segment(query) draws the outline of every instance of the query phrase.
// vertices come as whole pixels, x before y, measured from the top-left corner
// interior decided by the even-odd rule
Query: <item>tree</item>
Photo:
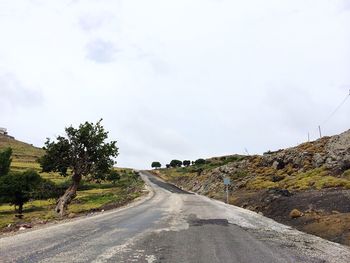
[[[6,175],[9,173],[10,167],[12,160],[11,155],[12,157],[12,149],[10,148],[8,148],[0,152],[0,176]]]
[[[152,162],[151,167],[157,169],[157,168],[161,168],[161,163],[156,161],[157,162]]]
[[[21,216],[23,212],[23,205],[27,202],[34,196],[36,191],[39,187],[43,180],[38,173],[33,170],[29,170],[22,173],[18,173],[5,175],[0,178],[0,203],[9,203],[15,206],[15,209],[19,214]],[[18,205],[18,211],[16,208]]]
[[[166,164],[166,168],[168,169],[171,168],[170,164]]]
[[[117,171],[113,170],[111,170],[107,176],[106,178],[107,180],[112,182],[113,184],[114,186],[119,179],[120,181],[120,177],[121,178],[119,173]]]
[[[178,160],[173,160],[170,162],[170,166],[174,168],[177,167],[181,167],[182,165],[182,161]]]
[[[191,161],[189,160],[184,160],[183,163],[183,165],[187,167],[191,165]]]
[[[206,160],[204,159],[198,159],[195,161],[195,165],[202,165],[206,163]]]
[[[62,216],[64,215],[68,206],[75,197],[81,178],[89,175],[92,177],[101,178],[101,175],[107,175],[115,163],[113,157],[118,157],[118,149],[116,145],[116,141],[106,142],[108,135],[101,124],[102,119],[95,124],[87,122],[80,125],[77,129],[71,126],[65,129],[66,135],[57,137],[55,141],[47,140],[44,147],[46,153],[39,161],[43,172],[57,172],[63,176],[71,175],[72,180],[71,184],[62,196],[58,199],[55,211]]]

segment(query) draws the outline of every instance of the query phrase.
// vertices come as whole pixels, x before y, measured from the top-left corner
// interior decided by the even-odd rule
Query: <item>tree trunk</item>
[[[15,212],[18,214],[15,214],[15,217],[21,219],[23,218],[23,207],[24,203],[20,203],[19,205],[18,203],[18,208],[17,210],[17,205],[15,205]]]
[[[76,196],[76,194],[80,180],[81,180],[81,176],[73,176],[73,182],[71,186],[67,189],[63,196],[58,199],[55,210],[61,217],[65,215],[66,211],[68,206],[71,202]]]
[[[18,207],[18,211],[19,215],[22,215],[23,211],[23,203],[20,203]]]

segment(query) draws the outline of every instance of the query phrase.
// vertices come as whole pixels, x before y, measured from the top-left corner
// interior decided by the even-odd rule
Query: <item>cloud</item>
[[[342,10],[349,11],[350,9],[350,1],[348,0],[344,0],[340,1],[340,7]]]
[[[318,0],[316,6],[312,1],[298,0],[275,1],[185,0],[172,1],[82,0],[78,1],[62,0],[44,1],[43,0],[0,1],[0,68],[0,72],[10,72],[0,77],[0,109],[26,108],[11,115],[0,114],[0,123],[10,128],[16,137],[40,146],[45,139],[60,134],[65,126],[104,118],[104,124],[113,139],[117,139],[121,154],[118,159],[120,166],[148,167],[151,161],[159,160],[164,164],[175,158],[190,159],[243,152],[246,147],[251,154],[290,146],[306,140],[308,131],[315,128],[315,139],[317,135],[317,127],[334,109],[348,92],[344,85],[350,83],[350,16],[338,9],[348,9],[349,1]],[[323,127],[325,135],[335,134],[349,128],[350,103],[346,103]],[[45,102],[41,93],[37,87],[45,93]]]
[[[43,102],[43,97],[41,92],[24,87],[20,81],[12,74],[9,73],[7,74],[0,75],[0,107],[2,111],[9,107],[15,109],[19,108],[36,107],[40,106]]]
[[[87,44],[87,58],[94,61],[98,63],[109,63],[114,61],[115,59],[115,53],[120,52],[113,43],[109,41],[105,41],[101,39],[97,39],[92,41]]]
[[[105,24],[113,19],[113,16],[109,14],[88,14],[80,17],[79,22],[80,27],[85,31],[90,32],[99,29],[105,25]]]

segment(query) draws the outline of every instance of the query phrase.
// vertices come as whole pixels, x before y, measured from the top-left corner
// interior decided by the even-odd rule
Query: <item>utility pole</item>
[[[320,138],[322,138],[322,134],[321,127],[320,125],[318,126]]]
[[[308,131],[308,142],[310,142],[310,133]]]
[[[229,186],[231,183],[231,182],[230,178],[224,178],[224,184],[226,187],[226,203],[229,204]]]
[[[245,148],[245,153],[249,156],[250,155],[247,148]]]
[[[226,187],[226,203],[229,204],[229,188],[227,184]]]

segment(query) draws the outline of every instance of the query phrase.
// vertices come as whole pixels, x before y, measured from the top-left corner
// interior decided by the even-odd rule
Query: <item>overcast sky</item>
[[[110,138],[117,140],[120,148],[118,166],[144,168],[149,166],[151,161],[159,160],[163,165],[175,157],[181,160],[245,152],[256,153],[292,146],[307,140],[308,131],[315,140],[318,134],[317,127],[321,122],[325,136],[339,133],[350,128],[350,100],[328,121],[324,123],[328,116],[350,91],[350,0],[239,0],[118,0],[0,0],[0,126],[7,127],[10,133],[20,140],[42,146],[46,137],[53,137],[63,133],[64,127],[103,118],[105,128],[110,131]]]

